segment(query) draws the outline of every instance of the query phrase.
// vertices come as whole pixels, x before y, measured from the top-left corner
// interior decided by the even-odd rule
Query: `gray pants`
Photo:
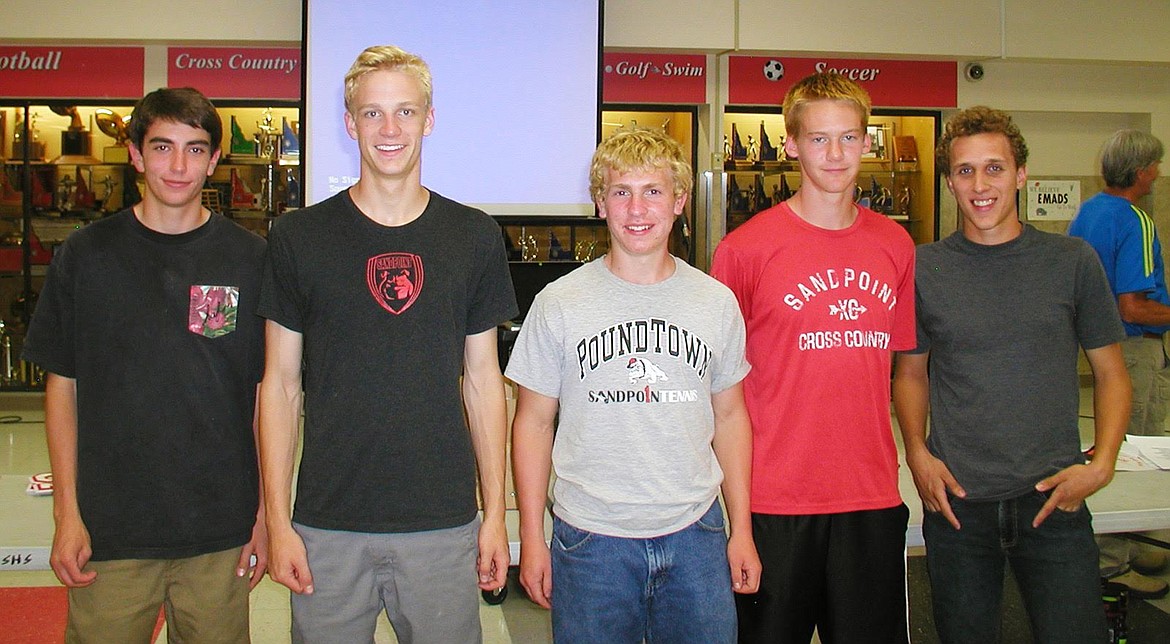
[[[291,595],[292,641],[297,644],[373,642],[378,613],[384,610],[401,644],[477,644],[482,641],[476,568],[479,518],[468,524],[450,529],[409,533],[363,533],[315,529],[294,523],[294,527],[305,543],[314,589],[313,595]]]
[[[1131,336],[1121,343],[1127,371],[1131,379],[1133,390],[1131,418],[1127,430],[1127,434],[1157,436],[1165,435],[1167,407],[1170,402],[1170,366],[1162,340],[1140,336]],[[1139,553],[1139,547],[1135,542],[1119,537],[1106,535],[1097,538],[1100,551],[1100,567],[1102,576],[1111,577],[1128,571],[1132,561]]]

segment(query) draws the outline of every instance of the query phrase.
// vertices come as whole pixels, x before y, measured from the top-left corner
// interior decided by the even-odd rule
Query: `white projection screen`
[[[435,128],[423,145],[422,182],[431,190],[494,214],[590,215],[594,212],[588,192],[588,164],[598,138],[600,115],[599,81],[601,0],[305,0],[305,109],[302,117],[306,204],[317,203],[357,181],[359,160],[355,142],[345,133],[342,78],[358,54],[367,46],[392,44],[423,57],[431,68],[434,85]]]

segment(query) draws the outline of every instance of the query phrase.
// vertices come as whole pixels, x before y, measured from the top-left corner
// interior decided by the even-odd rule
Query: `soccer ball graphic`
[[[763,67],[763,74],[766,79],[774,82],[780,80],[784,75],[784,68],[781,62],[773,59],[768,61]]]

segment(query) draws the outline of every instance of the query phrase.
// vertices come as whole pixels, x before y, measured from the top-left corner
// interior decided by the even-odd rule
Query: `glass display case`
[[[937,198],[933,154],[938,118],[934,113],[891,115],[879,113],[872,116],[867,130],[872,146],[863,157],[855,192],[856,202],[901,223],[916,243],[926,243],[937,239]],[[798,163],[784,155],[785,133],[783,115],[777,112],[729,112],[724,118],[723,183],[725,232],[730,232],[756,213],[789,198],[801,186]]]
[[[523,320],[530,308],[535,297],[546,285],[588,262],[605,254],[609,247],[609,233],[604,220],[596,217],[581,217],[519,215],[494,217],[501,227],[511,276],[519,309],[519,317],[501,325],[498,330],[500,365],[504,368]]]
[[[43,387],[43,374],[18,360],[23,337],[54,250],[73,232],[89,223],[139,202],[145,185],[130,161],[125,126],[133,106],[129,104],[79,105],[71,101],[40,103],[14,101],[0,104],[0,389],[35,389]],[[221,160],[203,190],[204,205],[227,216],[264,236],[273,217],[300,205],[299,112],[298,107],[236,106],[218,107],[224,126]]]

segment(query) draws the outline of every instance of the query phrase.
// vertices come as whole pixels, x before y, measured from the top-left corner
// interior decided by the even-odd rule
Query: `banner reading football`
[[[81,47],[33,46],[16,45],[12,46],[0,46],[0,96],[7,98],[124,98],[137,99],[143,94],[144,80],[144,47]]]
[[[917,61],[799,58],[776,56],[730,56],[729,61],[729,105],[780,105],[786,92],[794,83],[811,74],[829,71],[836,71],[856,81],[868,92],[875,107],[953,108],[957,106],[957,63],[953,61]]]

